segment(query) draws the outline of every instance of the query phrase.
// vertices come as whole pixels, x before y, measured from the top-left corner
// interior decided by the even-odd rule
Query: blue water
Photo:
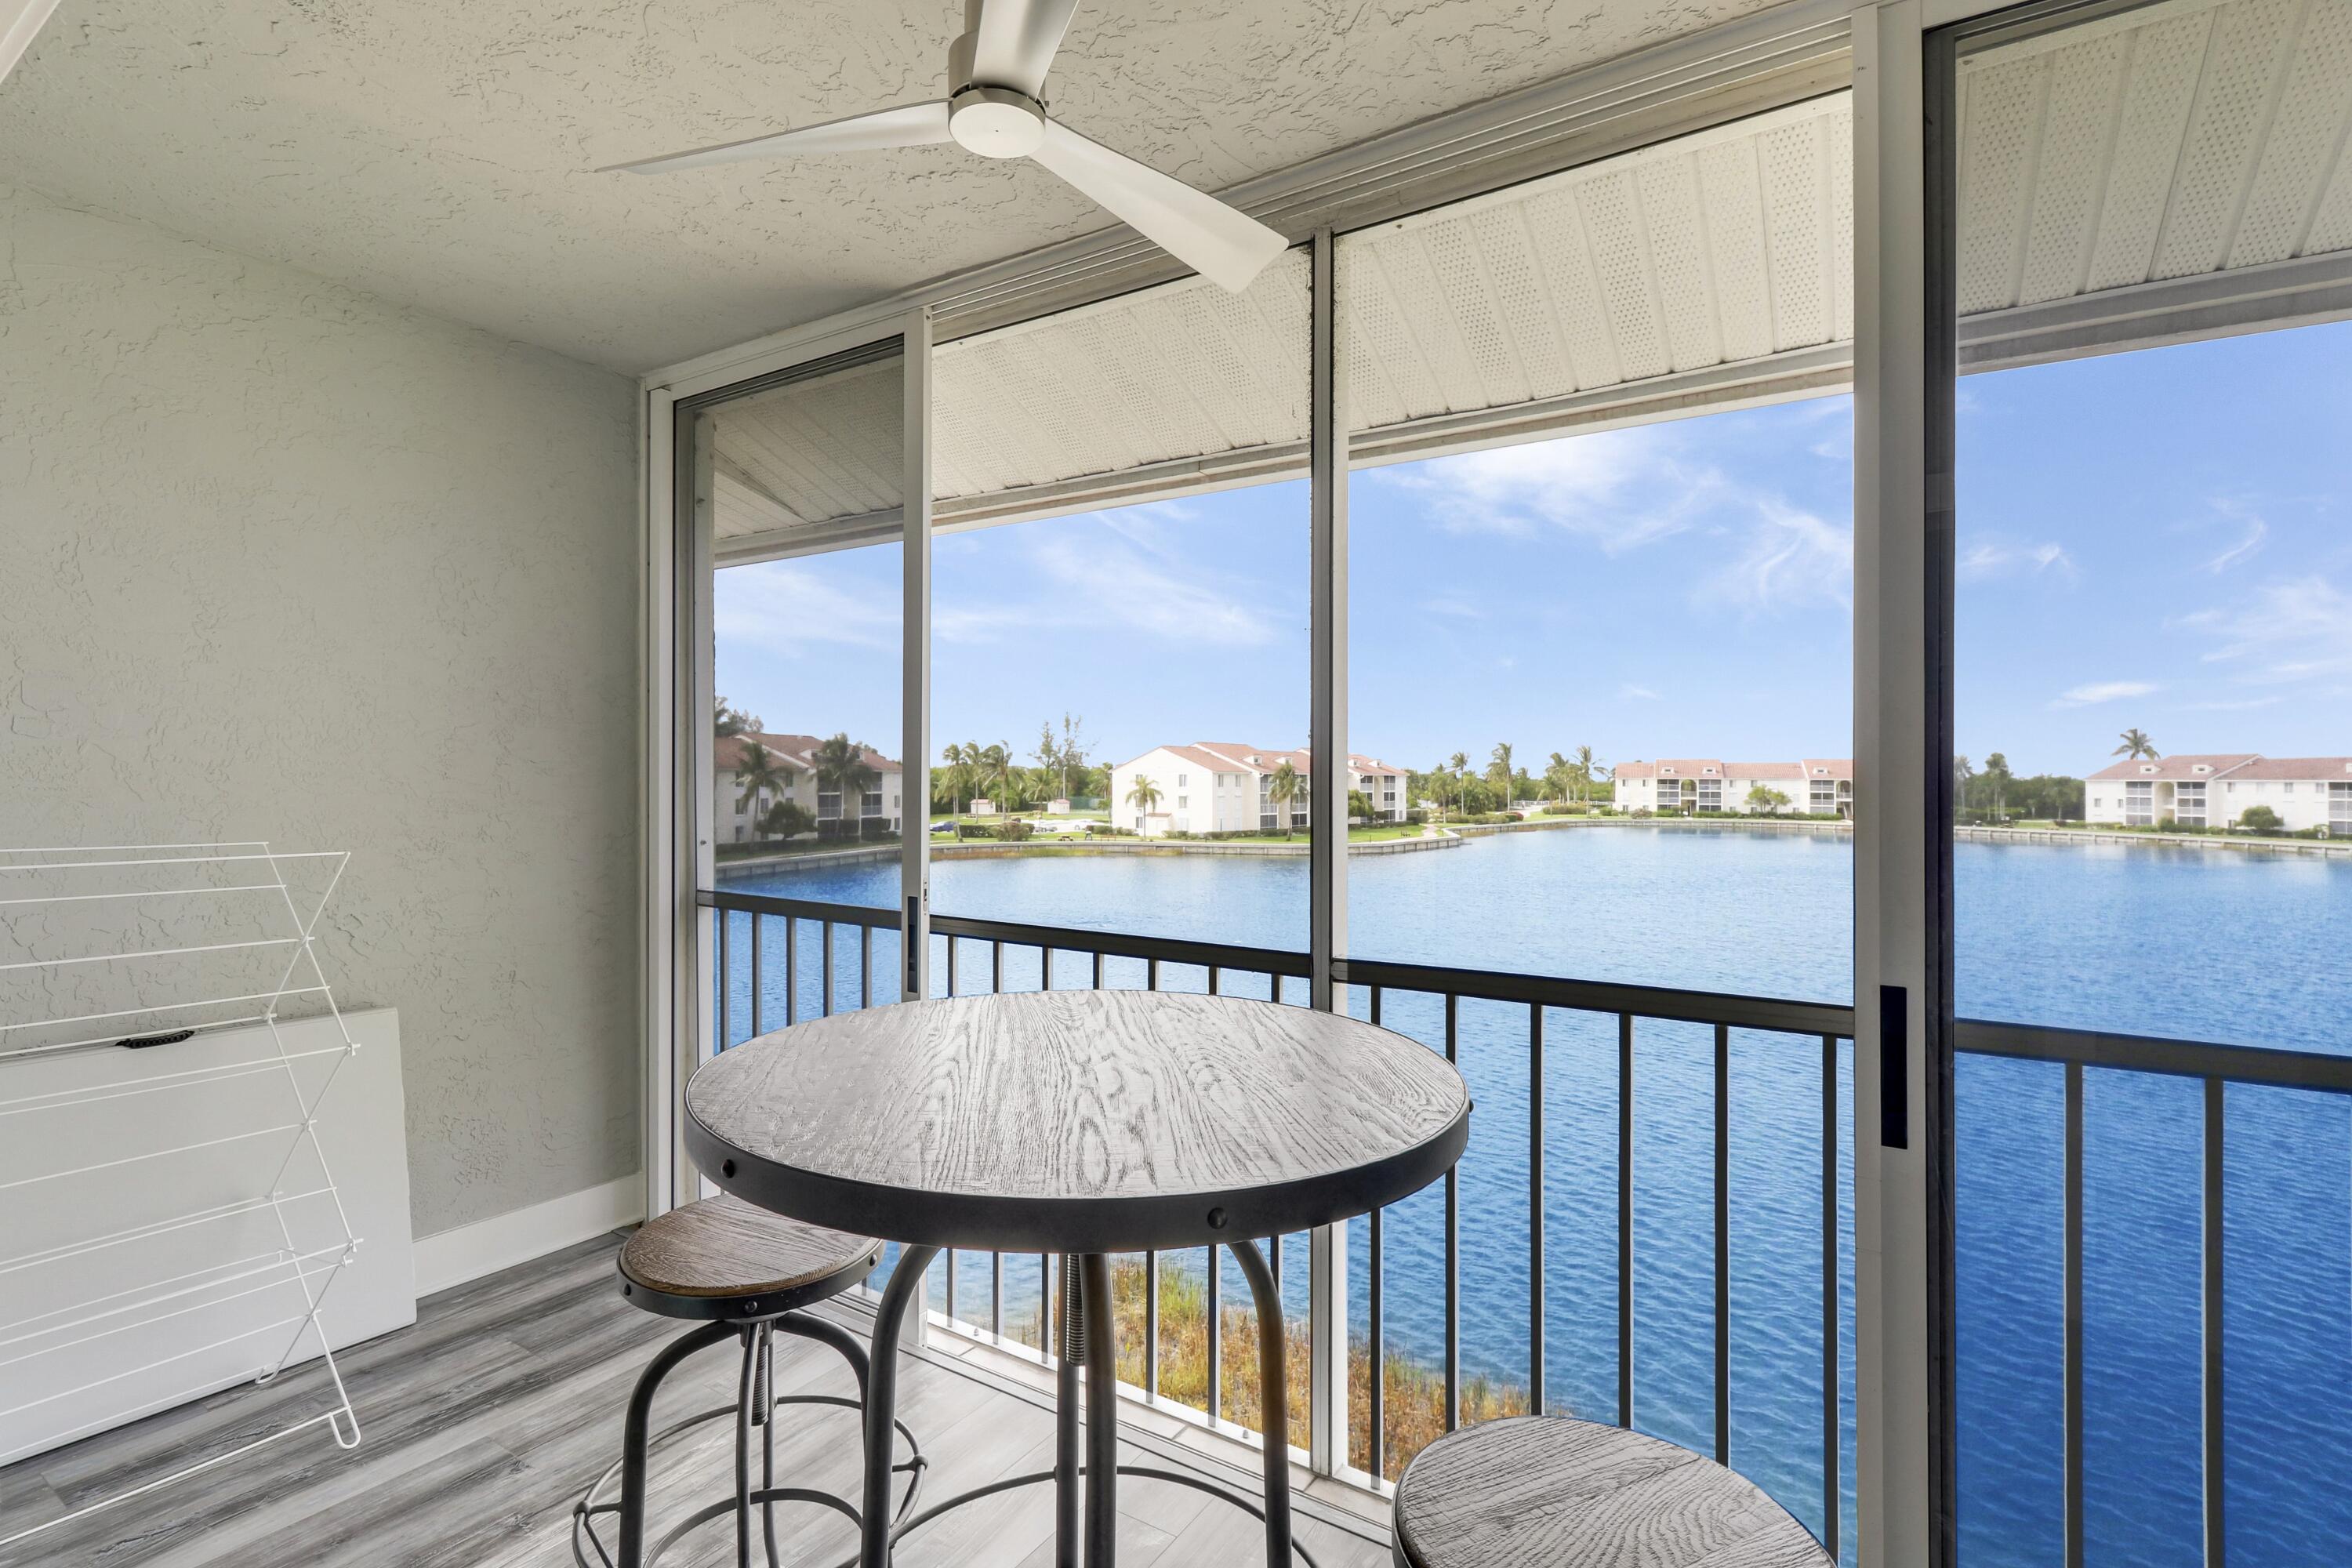
[[[2155,847],[1960,845],[1955,852],[1961,1015],[2333,1051],[2352,1050],[2352,862]],[[1486,838],[1453,850],[1352,859],[1349,948],[1363,955],[1843,1003],[1851,995],[1851,847],[1842,837],[1616,826]],[[2226,1106],[2226,1468],[2230,1558],[2240,1566],[2345,1562],[2352,1534],[2352,1107],[2335,1096],[2234,1088]],[[2092,1070],[2085,1091],[2085,1521],[2093,1564],[2192,1564],[2200,1560],[2198,1227],[2201,1092],[2194,1082]],[[2054,1562],[2062,1526],[2061,1068],[1969,1058],[1957,1069],[1961,1550],[1972,1565]],[[1819,1040],[1736,1031],[1731,1045],[1732,1462],[1822,1531],[1822,1048]],[[1643,1022],[1635,1038],[1634,1424],[1705,1451],[1713,1445],[1712,1037],[1706,1027]],[[1543,1034],[1547,1391],[1555,1407],[1613,1418],[1617,1387],[1615,1019],[1548,1011]],[[1304,859],[1025,858],[937,863],[934,905],[950,913],[1302,950],[1307,894]],[[1477,1108],[1460,1170],[1464,1370],[1518,1379],[1528,1371],[1530,1073],[1527,1008],[1463,1002],[1458,1052]],[[1388,1343],[1435,1362],[1443,1352],[1442,1190],[1433,1187],[1384,1215],[1384,1316]],[[1851,1049],[1837,1065],[1842,1536],[1853,1556]],[[895,863],[730,875],[730,888],[885,906],[896,900]],[[1382,1022],[1436,1046],[1444,1038],[1436,999],[1390,994]],[[747,921],[730,931],[731,1035],[751,1032]],[[763,973],[763,1027],[784,1021],[782,966],[773,929]],[[965,1259],[958,1310],[985,1321],[988,1261]],[[872,963],[877,999],[895,995],[896,938],[878,932]],[[1357,1324],[1366,1318],[1365,1226],[1354,1225],[1349,1250]],[[856,1004],[858,954],[845,940],[835,958],[837,1005]],[[1305,1239],[1286,1245],[1285,1298],[1304,1310]],[[960,943],[960,989],[987,987],[988,948]],[[803,941],[795,1015],[817,1009],[815,942]],[[1014,1310],[1038,1292],[1034,1261],[1013,1260],[1006,1292]],[[1034,950],[1004,952],[1007,989],[1039,984]],[[1058,955],[1056,985],[1087,984],[1087,957]],[[1141,984],[1141,963],[1109,960],[1106,984]],[[1201,990],[1206,976],[1163,966],[1162,985]],[[1265,982],[1228,974],[1226,991],[1264,996]]]

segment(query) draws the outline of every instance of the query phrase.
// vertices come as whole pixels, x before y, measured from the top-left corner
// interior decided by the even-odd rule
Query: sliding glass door
[[[1951,556],[1950,931],[1956,1034],[1952,1282],[1958,1555],[1966,1562],[2301,1563],[2337,1558],[2352,1528],[2352,1254],[2346,1099],[2352,981],[2340,959],[2352,868],[2329,813],[2334,791],[2352,794],[2352,488],[2341,455],[2352,447],[2352,8],[2242,0],[2164,0],[2153,5],[2025,8],[1944,34],[1928,54],[1940,276],[1955,489]]]

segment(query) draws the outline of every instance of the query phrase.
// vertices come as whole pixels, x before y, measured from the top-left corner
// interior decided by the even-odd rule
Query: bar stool
[[[800,1310],[847,1291],[879,1262],[883,1243],[778,1216],[727,1195],[690,1204],[651,1220],[630,1236],[617,1257],[622,1295],[644,1310],[700,1323],[661,1348],[637,1381],[626,1409],[622,1456],[594,1480],[575,1506],[572,1546],[581,1568],[648,1568],[677,1541],[707,1521],[731,1510],[736,1514],[738,1568],[751,1568],[752,1510],[759,1508],[768,1568],[779,1563],[773,1509],[778,1502],[804,1502],[832,1508],[856,1524],[863,1517],[854,1504],[831,1493],[774,1485],[773,1412],[786,1405],[837,1406],[862,1413],[870,1373],[866,1350],[845,1329]],[[733,1495],[696,1509],[647,1550],[645,1544],[647,1475],[652,1453],[687,1430],[731,1414],[736,1419]],[[651,1432],[653,1399],[665,1376],[695,1352],[731,1339],[742,1346],[738,1398]],[[830,1345],[849,1363],[856,1378],[859,1397],[773,1394],[773,1338],[778,1331]],[[911,1457],[892,1468],[909,1477],[897,1518],[913,1507],[925,1462],[919,1444],[904,1422],[893,1422]],[[616,1552],[609,1553],[595,1530],[596,1517],[618,1514]],[[752,1428],[761,1429],[761,1482],[751,1484]],[[618,1500],[598,1500],[618,1473]]]
[[[1601,1563],[1624,1568],[1836,1568],[1810,1531],[1752,1483],[1719,1464],[1661,1440],[1610,1426],[1562,1417],[1528,1416],[1496,1420],[1455,1431],[1430,1444],[1410,1463],[1397,1486],[1393,1509],[1393,1557],[1398,1568],[1543,1568],[1564,1563]]]

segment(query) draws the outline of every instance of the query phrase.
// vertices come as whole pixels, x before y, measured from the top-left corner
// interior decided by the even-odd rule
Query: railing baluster
[[[1103,964],[1104,955],[1098,948],[1092,953],[1091,974],[1092,988],[1099,990],[1103,984]]]
[[[945,1314],[951,1323],[957,1317],[956,1290],[956,1250],[951,1247],[944,1250],[946,1268]]]
[[[2084,1568],[2084,1402],[2083,1285],[2084,1068],[2078,1061],[2064,1065],[2064,1113],[2063,1416],[2064,1527],[2063,1568]]]
[[[787,916],[785,931],[786,941],[786,1000],[787,1024],[797,1022],[796,1004],[797,965],[796,960],[797,949],[796,932],[799,922],[797,918]]]
[[[1052,962],[1055,951],[1051,946],[1041,947],[1041,991],[1051,992],[1053,988]]]
[[[1545,1343],[1544,1146],[1543,1006],[1531,1003],[1529,1008],[1529,1412],[1540,1415],[1546,1410]]]
[[[730,912],[721,909],[717,914],[718,954],[716,1006],[719,1050],[723,1051],[730,1047],[730,975],[729,942]]]
[[[1715,1443],[1717,1462],[1727,1465],[1730,1447],[1729,1106],[1728,1026],[1719,1023],[1715,1026],[1714,1099]]]
[[[1838,1264],[1838,1037],[1822,1036],[1822,1272],[1823,1489],[1824,1524],[1822,1543],[1833,1561],[1838,1560],[1842,1509]]]
[[[1457,1168],[1449,1168],[1444,1177],[1444,1365],[1446,1431],[1457,1430],[1461,1423],[1460,1379],[1460,1268],[1459,1179]],[[1458,996],[1450,993],[1444,996],[1444,1054],[1449,1064],[1458,1064]]]
[[[1212,996],[1219,995],[1220,992],[1220,969],[1213,964],[1207,968],[1207,994]]]
[[[1003,992],[1003,944],[1002,941],[992,941],[991,944],[991,984],[992,994],[1000,994]]]
[[[1150,958],[1147,961],[1147,990],[1157,991],[1159,988],[1159,979],[1160,961],[1156,958]]]
[[[1375,1206],[1368,1214],[1368,1268],[1369,1410],[1368,1416],[1369,1471],[1376,1479],[1385,1478],[1385,1436],[1382,1209]]]
[[[1630,1429],[1633,1426],[1634,1396],[1634,1207],[1633,1146],[1635,1095],[1634,1063],[1634,1016],[1630,1013],[1619,1014],[1618,1237],[1618,1426]]]
[[[1221,1416],[1221,1320],[1222,1316],[1220,1248],[1213,1244],[1207,1248],[1207,1300],[1206,1358],[1208,1383],[1206,1400],[1207,1415],[1213,1425]]]
[[[835,949],[834,923],[830,919],[821,921],[822,940],[822,978],[821,992],[824,1016],[831,1017],[834,1008]]]
[[[2224,1079],[2214,1075],[2204,1079],[2203,1184],[2200,1227],[2202,1278],[2200,1325],[2202,1373],[2202,1438],[2203,1568],[2226,1568],[2224,1434],[2223,1313],[2224,1310]]]
[[[957,995],[957,951],[960,944],[958,939],[951,935],[946,937],[946,979],[947,995],[951,998]]]
[[[1159,1261],[1157,1251],[1147,1251],[1145,1255],[1144,1310],[1144,1386],[1147,1395],[1156,1400],[1159,1390]]]
[[[859,1004],[861,1010],[871,1007],[872,927],[860,925],[859,930],[860,957],[859,989]]]
[[[751,933],[751,1032],[754,1037],[763,1034],[761,999],[762,982],[761,966],[761,927],[764,917],[754,911],[750,917]]]
[[[1003,1331],[1003,1254],[1000,1251],[991,1253],[991,1333],[1002,1339]]]
[[[1039,1254],[1040,1270],[1040,1348],[1046,1352],[1049,1361],[1053,1352],[1053,1335],[1050,1328],[1052,1294],[1051,1278],[1052,1263],[1050,1255]]]

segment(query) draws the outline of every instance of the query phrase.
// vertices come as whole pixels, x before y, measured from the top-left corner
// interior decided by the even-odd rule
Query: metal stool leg
[[[760,1334],[756,1324],[743,1324],[740,1329],[743,1350],[736,1421],[735,1465],[736,1491],[735,1495],[737,1568],[751,1568],[751,1520],[750,1431],[758,1388]]]
[[[1086,1334],[1086,1310],[1075,1256],[1065,1254],[1060,1258],[1061,1287],[1059,1293],[1060,1331],[1056,1346],[1057,1357],[1055,1479],[1056,1530],[1056,1568],[1081,1568],[1080,1471],[1081,1446],[1079,1384]]]
[[[892,1525],[891,1489],[896,1429],[896,1378],[898,1344],[906,1310],[923,1290],[928,1267],[939,1249],[927,1247],[905,1247],[877,1307],[872,1336],[872,1353],[866,1384],[861,1563],[864,1568],[888,1568],[891,1557]]]
[[[658,1385],[670,1371],[692,1354],[735,1333],[733,1325],[717,1321],[694,1329],[669,1342],[655,1356],[634,1387],[625,1420],[618,1554],[618,1568],[643,1568],[647,1458],[651,1407]]]
[[[1244,1240],[1229,1244],[1250,1284],[1258,1321],[1264,1447],[1265,1516],[1268,1568],[1288,1568],[1292,1549],[1291,1495],[1289,1490],[1285,1327],[1279,1293],[1265,1259],[1253,1241]]]
[[[773,1352],[772,1321],[764,1321],[759,1327],[759,1375],[754,1421],[762,1430],[761,1528],[768,1568],[780,1568],[772,1494],[774,1488]]]

